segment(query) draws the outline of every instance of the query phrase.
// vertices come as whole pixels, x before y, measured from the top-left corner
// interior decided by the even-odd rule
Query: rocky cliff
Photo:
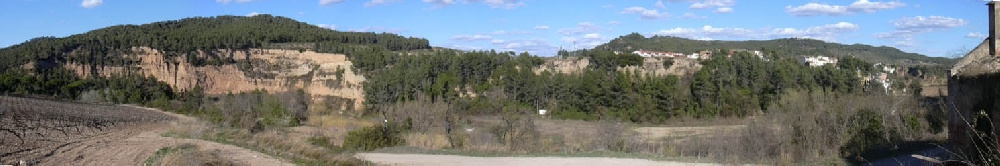
[[[237,60],[242,60],[247,63],[219,65],[195,66],[185,61],[182,56],[170,58],[164,55],[162,51],[144,47],[131,49],[134,54],[123,56],[140,63],[125,67],[110,67],[94,68],[84,65],[70,63],[63,66],[72,70],[79,75],[85,77],[93,75],[108,76],[130,72],[154,77],[159,80],[170,84],[175,90],[180,91],[190,90],[196,86],[201,86],[207,94],[224,94],[251,91],[259,89],[271,92],[285,92],[301,90],[312,96],[315,102],[341,102],[331,104],[340,105],[342,109],[360,109],[364,100],[364,94],[362,90],[362,83],[365,77],[352,71],[352,63],[342,54],[317,53],[312,51],[305,51],[274,49],[255,49],[235,51],[231,50],[213,50],[213,55],[224,55],[231,56]],[[209,56],[205,51],[200,51],[198,56]]]

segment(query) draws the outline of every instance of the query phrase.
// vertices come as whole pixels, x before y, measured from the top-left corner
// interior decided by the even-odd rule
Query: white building
[[[680,57],[684,57],[684,55],[680,53],[668,52],[661,52],[653,51],[641,50],[642,49],[638,50],[631,53],[639,55],[643,57],[668,57],[673,58]]]
[[[872,66],[876,69],[879,69],[887,73],[894,74],[895,70],[895,68],[893,66],[879,63],[877,63]]]
[[[810,56],[804,56],[799,60],[804,64],[808,65],[811,67],[816,67],[823,66],[829,64],[836,64],[839,60],[833,57],[817,56],[808,57]]]

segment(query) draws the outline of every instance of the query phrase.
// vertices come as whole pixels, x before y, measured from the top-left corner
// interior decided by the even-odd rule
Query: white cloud
[[[662,30],[655,32],[653,32],[654,35],[669,36],[688,36],[697,33],[697,30],[688,28],[682,28],[679,27],[667,30]]]
[[[498,39],[493,39],[492,41],[491,39],[491,44],[497,45],[502,44],[506,41]]]
[[[735,1],[733,0],[689,0],[695,3],[688,7],[694,9],[699,9],[716,8],[731,7],[735,5]]]
[[[546,25],[538,25],[540,26],[535,26],[534,29],[537,30],[545,30],[550,29],[550,27]]]
[[[658,0],[655,4],[656,7],[662,9],[666,9],[666,8],[662,0]]]
[[[897,8],[905,6],[905,4],[900,2],[871,2],[868,0],[859,0],[848,6],[849,10],[853,11],[871,13],[875,12],[878,10],[884,10]]]
[[[345,0],[319,0],[318,3],[320,5],[325,5],[323,6],[327,5],[340,3],[344,1]]]
[[[554,55],[556,51],[558,51],[559,47],[555,46],[544,40],[540,39],[523,39],[519,40],[505,41],[503,43],[499,43],[493,44],[499,47],[496,50],[501,51],[527,52],[533,54],[550,55]]]
[[[895,26],[895,31],[874,34],[875,37],[884,39],[905,40],[912,41],[914,37],[918,34],[929,32],[949,29],[966,25],[968,22],[962,19],[939,16],[931,16],[927,17],[919,16],[914,17],[906,17],[892,21],[890,22]]]
[[[442,7],[450,5],[456,4],[456,2],[462,2],[463,4],[468,3],[483,3],[493,8],[513,9],[518,7],[525,6],[525,3],[520,0],[456,0],[421,0],[426,3],[430,3],[435,5],[435,7]]]
[[[647,9],[643,7],[629,7],[620,12],[622,14],[639,14],[641,19],[652,20],[654,20],[668,17],[669,15],[665,13],[661,13],[657,10]]]
[[[488,40],[492,39],[492,36],[486,35],[481,35],[477,34],[475,35],[457,35],[451,38],[452,40],[461,41],[473,41]]]
[[[732,12],[734,7],[736,3],[735,0],[668,0],[674,2],[686,2],[692,4],[688,7],[691,9],[714,9],[715,12],[720,13],[725,13]]]
[[[789,37],[806,38],[810,38],[824,40],[832,40],[836,35],[841,33],[857,31],[860,27],[856,24],[845,22],[838,22],[840,23],[818,26],[810,27],[806,29],[802,30],[791,28],[782,28],[773,30],[771,34],[773,38],[774,37]]]
[[[847,15],[847,8],[843,6],[837,6],[825,4],[813,3],[808,3],[804,5],[795,7],[786,6],[786,11],[790,13],[795,16],[807,16],[824,15],[822,14],[829,15]]]
[[[525,4],[519,0],[469,0],[473,2],[482,1],[488,5],[494,8],[498,8],[511,9],[519,7],[526,5]]]
[[[688,13],[684,13],[681,17],[681,18],[694,19],[703,19],[708,18],[704,16],[700,16],[690,12],[686,12]]]
[[[988,35],[986,34],[979,33],[973,32],[969,32],[966,36],[966,37],[971,38],[975,38],[980,39],[988,37]]]
[[[905,6],[906,4],[899,2],[872,2],[868,0],[858,0],[847,6],[833,5],[817,3],[808,3],[804,5],[794,7],[790,6],[786,6],[786,11],[790,13],[794,16],[808,16],[827,15],[832,16],[852,14],[860,12],[869,13],[873,13],[879,10],[884,10],[893,9]]]
[[[589,22],[581,22],[579,23],[578,23],[577,27],[560,29],[558,32],[561,34],[566,35],[576,35],[588,33],[594,33],[599,32],[610,31],[610,29],[601,27],[597,27],[596,24]]]
[[[455,1],[453,0],[423,0],[423,2],[433,4],[436,6],[434,7],[442,7],[455,4]]]
[[[572,43],[577,41],[577,39],[572,37],[563,37],[562,40],[563,42],[568,43]]]
[[[234,1],[238,3],[242,3],[251,2],[255,0],[216,0],[217,3],[227,4],[232,2]]]
[[[720,13],[732,13],[733,11],[734,10],[730,7],[720,7],[722,8],[718,8],[713,12]]]
[[[245,16],[250,17],[262,14],[263,13],[256,12],[252,12],[248,14]]]
[[[757,29],[735,28],[726,28],[714,27],[710,25],[705,25],[699,29],[689,28],[681,28],[681,27],[653,32],[650,35],[670,36],[674,36],[702,40],[727,39],[762,39],[785,38],[795,37],[798,38],[810,38],[831,41],[835,39],[839,34],[856,31],[861,28],[858,25],[847,22],[841,22],[837,23],[810,27],[804,29],[790,28],[765,28]]]
[[[895,44],[894,42],[894,46],[899,47],[911,47],[915,46],[915,44],[912,39],[911,37],[910,39],[909,39],[898,41]]]
[[[482,50],[482,48],[481,47],[473,46],[464,45],[458,44],[454,44],[449,47],[455,49],[470,51],[477,50]]]
[[[101,0],[83,0],[81,4],[82,7],[87,8],[94,8],[103,4],[103,1]]]
[[[325,28],[333,30],[336,30],[337,28],[337,26],[333,24],[328,25],[326,24],[319,24],[316,26],[322,27],[320,28]]]
[[[367,7],[375,6],[379,5],[383,5],[391,3],[394,3],[402,0],[372,0],[370,1],[365,3],[364,6]]]
[[[931,16],[927,17],[917,16],[915,17],[909,17],[896,20],[892,22],[895,27],[899,30],[908,30],[921,32],[925,31],[929,31],[938,30],[957,27],[966,25],[968,23],[962,19],[948,17],[938,16]]]
[[[586,34],[578,36],[568,36],[562,38],[562,42],[573,45],[572,49],[586,49],[593,48],[607,42],[611,39],[601,35],[597,33],[589,33],[591,34]]]
[[[707,25],[702,27],[702,31],[706,33],[721,33],[721,32],[726,29],[720,28],[715,28],[709,25]]]
[[[354,32],[381,32],[394,33],[398,33],[407,31],[407,29],[403,28],[388,28],[380,26],[366,26],[368,27],[358,28],[353,28],[347,29],[347,31]]]
[[[598,39],[602,38],[600,34],[594,33],[589,33],[591,34],[587,34],[582,38],[587,39]]]
[[[521,35],[532,34],[534,33],[529,31],[515,30],[508,31],[502,30],[498,30],[490,33],[490,34],[497,35]]]

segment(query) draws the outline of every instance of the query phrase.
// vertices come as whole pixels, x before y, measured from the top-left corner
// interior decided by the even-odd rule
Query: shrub
[[[344,140],[343,147],[344,149],[358,151],[369,151],[381,148],[401,145],[405,144],[405,140],[401,136],[401,132],[393,125],[389,125],[388,127],[378,126],[371,126],[348,132],[348,133]]]
[[[892,140],[896,140],[900,134],[896,131],[887,129],[883,124],[883,118],[875,111],[867,109],[863,109],[855,113],[851,118],[852,124],[848,132],[852,134],[847,143],[840,148],[845,157],[862,155],[865,151],[888,146]]]
[[[514,151],[529,151],[534,150],[534,146],[536,146],[540,133],[535,129],[534,120],[529,115],[530,110],[523,106],[511,103],[507,103],[503,108],[503,112],[501,115],[501,122],[503,123],[492,127],[490,131],[498,140],[501,145],[506,145],[509,150]]]

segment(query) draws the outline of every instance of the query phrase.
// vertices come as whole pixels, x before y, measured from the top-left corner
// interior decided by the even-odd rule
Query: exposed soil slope
[[[344,99],[340,105],[346,109],[359,109],[364,99],[362,85],[365,77],[355,73],[352,69],[352,63],[342,54],[317,53],[312,51],[305,51],[274,49],[229,50],[216,50],[210,53],[200,52],[198,56],[216,56],[229,57],[238,61],[248,61],[249,65],[242,66],[238,64],[195,66],[185,61],[183,56],[168,58],[159,50],[144,47],[131,49],[136,54],[123,56],[140,62],[128,67],[94,67],[77,64],[68,64],[63,67],[73,70],[80,76],[100,75],[105,77],[117,74],[136,73],[154,77],[169,84],[177,91],[183,91],[192,89],[196,86],[200,86],[209,94],[222,94],[244,92],[260,89],[270,92],[284,92],[295,91],[300,89],[309,94],[317,101],[329,97]],[[337,71],[343,71],[338,76]]]
[[[3,113],[0,117],[0,140],[0,164],[14,164],[22,161],[28,164],[40,165],[139,165],[159,149],[187,144],[192,144],[207,150],[216,151],[235,163],[243,165],[292,165],[273,157],[239,147],[200,140],[164,137],[160,135],[171,127],[180,123],[193,123],[196,119],[180,115],[135,107],[85,104],[7,97],[0,97]]]

